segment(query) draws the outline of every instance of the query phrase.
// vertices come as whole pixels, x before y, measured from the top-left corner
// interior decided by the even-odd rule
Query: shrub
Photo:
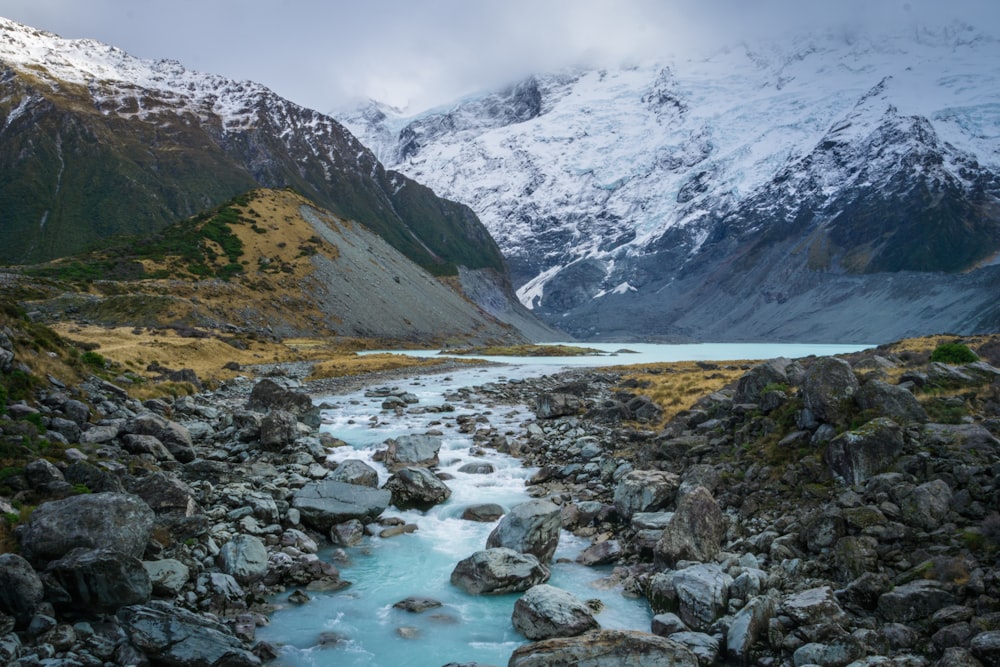
[[[85,351],[80,356],[80,360],[85,364],[102,370],[105,367],[106,359],[99,353],[92,351]]]
[[[966,345],[959,343],[942,343],[931,353],[930,362],[938,362],[950,364],[961,364],[974,362],[978,360],[978,356]]]

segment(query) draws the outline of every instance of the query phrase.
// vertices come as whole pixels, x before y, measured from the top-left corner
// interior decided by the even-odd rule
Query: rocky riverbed
[[[511,622],[530,642],[515,651],[508,664],[843,666],[1000,665],[1000,440],[1000,371],[984,361],[955,367],[871,351],[849,357],[771,361],[749,368],[737,384],[704,398],[662,427],[657,406],[614,373],[580,370],[533,379],[466,388],[449,399],[481,407],[481,414],[456,419],[445,406],[421,406],[403,392],[383,391],[385,416],[432,409],[475,437],[475,447],[505,451],[540,469],[528,486],[534,500],[507,512],[481,550],[458,563],[451,581],[474,594],[524,590]],[[303,367],[272,368],[268,379],[234,381],[213,392],[171,400],[135,401],[114,384],[95,378],[71,388],[52,386],[38,391],[34,400],[8,406],[11,417],[43,423],[47,436],[68,449],[57,465],[41,457],[4,478],[3,511],[38,505],[17,529],[18,552],[0,555],[0,663],[16,665],[256,665],[274,656],[276,648],[254,637],[270,614],[269,597],[282,590],[305,602],[312,591],[346,587],[335,562],[317,556],[322,544],[351,545],[375,530],[402,534],[408,527],[378,524],[387,506],[430,506],[448,497],[447,481],[437,476],[433,432],[390,442],[383,463],[395,472],[381,489],[367,464],[329,461],[328,448],[339,444],[320,432],[320,412],[307,393],[332,393],[336,386],[302,386]],[[603,631],[592,607],[544,583],[560,528],[592,540],[579,562],[615,565],[612,579],[627,595],[644,597],[655,614],[650,628]],[[535,417],[514,433],[492,427],[490,410],[513,403],[533,405]],[[488,507],[468,519],[497,520]]]

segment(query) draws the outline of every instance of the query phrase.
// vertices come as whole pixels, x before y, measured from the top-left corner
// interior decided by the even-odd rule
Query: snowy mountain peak
[[[904,210],[933,238],[931,218],[960,211],[993,210],[1000,153],[1000,41],[959,23],[934,31],[926,29],[876,36],[844,29],[804,35],[779,43],[744,44],[699,58],[675,59],[624,68],[537,75],[518,84],[412,117],[387,116],[375,124],[354,113],[341,119],[389,165],[431,186],[442,196],[471,205],[490,230],[507,258],[523,301],[580,335],[593,335],[592,327],[573,327],[627,301],[655,303],[649,289],[672,276],[694,271],[712,256],[794,223],[784,234],[809,234],[831,224],[837,252],[813,264],[840,271],[961,269],[980,262],[963,249],[952,262],[926,257],[904,242],[898,252],[860,233],[865,250],[850,247],[863,219],[894,243],[904,238],[888,228],[906,221],[875,211]],[[973,245],[1000,249],[1000,237],[977,221]],[[950,213],[934,208],[943,197]]]

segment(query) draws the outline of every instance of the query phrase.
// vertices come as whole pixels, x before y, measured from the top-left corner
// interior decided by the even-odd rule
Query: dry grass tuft
[[[336,358],[318,362],[314,365],[311,380],[357,375],[379,371],[407,368],[427,368],[449,363],[455,363],[455,359],[431,358],[422,358],[386,353],[376,353],[378,354],[341,356]],[[473,359],[468,363],[476,363]]]
[[[610,369],[621,373],[623,382],[634,381],[639,386],[627,388],[630,392],[647,396],[664,410],[664,419],[660,427],[682,411],[688,409],[700,398],[723,388],[743,375],[751,362],[732,361],[709,364],[688,361],[686,362],[670,362],[647,365],[614,367]]]

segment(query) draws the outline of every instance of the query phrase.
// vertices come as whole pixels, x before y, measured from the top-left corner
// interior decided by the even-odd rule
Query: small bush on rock
[[[950,364],[958,364],[971,363],[978,360],[978,356],[966,345],[959,343],[942,343],[935,348],[931,355],[930,360],[933,362],[938,362]]]

